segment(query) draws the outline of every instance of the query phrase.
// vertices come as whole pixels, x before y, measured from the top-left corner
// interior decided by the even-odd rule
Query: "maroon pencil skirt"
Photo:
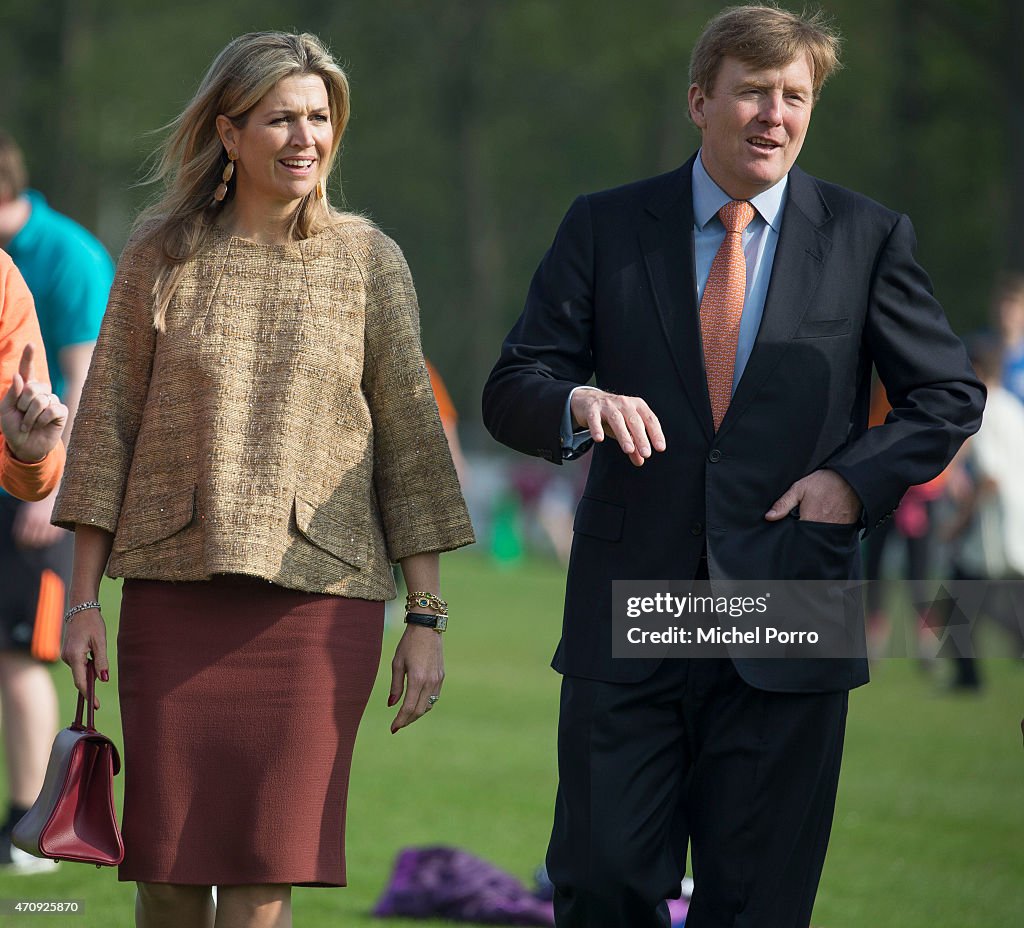
[[[124,583],[118,643],[118,682],[124,738],[124,861],[119,870],[119,880],[209,885],[264,884],[345,885],[344,825],[352,748],[380,661],[384,603],[288,590],[259,579],[224,575],[207,582],[175,583],[129,579]]]

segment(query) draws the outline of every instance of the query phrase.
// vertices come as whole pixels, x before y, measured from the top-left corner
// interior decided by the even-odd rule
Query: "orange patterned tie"
[[[719,429],[731,400],[737,345],[746,291],[746,265],[741,235],[756,213],[748,201],[734,200],[721,208],[718,214],[726,230],[726,235],[713,261],[705,286],[700,306],[700,318],[704,360],[715,431]]]

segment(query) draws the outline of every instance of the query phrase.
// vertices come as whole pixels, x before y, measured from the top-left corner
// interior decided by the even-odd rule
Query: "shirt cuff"
[[[563,414],[560,434],[563,460],[571,460],[579,457],[588,450],[593,442],[588,428],[573,430],[571,407],[572,396],[579,390],[597,389],[589,386],[578,386],[571,391],[566,401]]]

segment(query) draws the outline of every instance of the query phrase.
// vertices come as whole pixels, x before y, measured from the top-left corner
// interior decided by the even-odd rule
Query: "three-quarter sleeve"
[[[409,269],[398,245],[375,229],[363,270],[366,295],[363,389],[371,412],[374,434],[374,485],[391,561],[415,554],[450,550],[474,542],[473,531],[432,392],[420,340],[418,303]]]
[[[157,335],[153,322],[153,284],[158,267],[156,246],[129,241],[119,262],[68,447],[67,465],[54,510],[53,523],[72,529],[75,524],[91,524],[113,533],[116,528],[148,390]]]

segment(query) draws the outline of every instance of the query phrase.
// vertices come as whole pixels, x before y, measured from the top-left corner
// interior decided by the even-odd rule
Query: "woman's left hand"
[[[397,647],[392,664],[392,680],[388,706],[394,706],[402,698],[403,690],[405,694],[401,707],[391,726],[392,734],[420,718],[430,710],[436,701],[427,697],[439,697],[444,677],[444,668],[442,635],[430,628],[413,625],[408,625]]]

